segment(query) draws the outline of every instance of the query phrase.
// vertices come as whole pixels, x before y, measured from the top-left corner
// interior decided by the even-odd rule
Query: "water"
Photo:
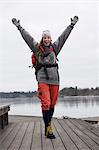
[[[59,98],[59,99],[56,106],[55,110],[54,117],[60,117],[64,116],[80,118],[87,117],[94,117],[99,116],[99,96],[90,96],[84,97],[79,96],[77,97],[69,97]],[[0,99],[0,104],[10,104],[10,108],[9,115],[18,115],[35,116],[42,116],[40,102],[37,97],[32,97],[34,98],[20,98]]]

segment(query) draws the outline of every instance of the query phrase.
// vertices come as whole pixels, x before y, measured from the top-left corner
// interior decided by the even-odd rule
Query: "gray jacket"
[[[73,28],[70,24],[64,31],[52,45],[54,49],[51,53],[50,51],[50,54],[45,57],[43,57],[41,56],[39,60],[41,62],[39,63],[46,64],[56,64],[57,61],[56,58],[62,48],[64,44],[71,32],[71,31]],[[48,84],[59,85],[59,77],[58,68],[56,67],[51,67],[47,68],[47,71],[49,79],[46,78],[46,73],[45,75],[44,67],[42,67],[42,68],[38,70],[37,75],[37,79],[38,83],[44,83]],[[32,51],[36,54],[36,53],[38,50],[38,42],[36,42],[34,38],[24,29],[22,27],[19,29],[22,36],[25,41]]]

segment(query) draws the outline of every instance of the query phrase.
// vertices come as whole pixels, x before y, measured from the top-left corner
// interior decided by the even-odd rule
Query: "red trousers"
[[[60,85],[54,85],[42,83],[39,83],[38,86],[38,96],[41,101],[41,104],[42,110],[47,110],[51,108],[55,108],[54,107],[56,104],[58,98],[59,86]]]

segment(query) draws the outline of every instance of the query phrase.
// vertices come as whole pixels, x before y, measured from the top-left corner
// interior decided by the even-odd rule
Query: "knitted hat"
[[[43,30],[42,37],[47,36],[51,37],[50,31],[49,30],[45,30],[44,32]]]

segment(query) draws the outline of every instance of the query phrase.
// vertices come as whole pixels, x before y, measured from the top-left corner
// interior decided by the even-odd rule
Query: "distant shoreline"
[[[77,97],[82,96],[86,96],[84,97],[89,96],[99,96],[99,87],[88,89],[90,88],[81,89],[76,86],[75,88],[73,87],[71,87],[67,88],[67,87],[62,89],[62,90],[59,91],[59,97],[76,96]],[[0,92],[0,98],[18,98],[16,97],[21,98],[22,97],[23,98],[27,98],[25,97],[29,98],[27,97],[33,98],[31,97],[37,96],[37,91],[32,91],[26,92],[22,91],[24,92],[16,91],[14,92]]]

